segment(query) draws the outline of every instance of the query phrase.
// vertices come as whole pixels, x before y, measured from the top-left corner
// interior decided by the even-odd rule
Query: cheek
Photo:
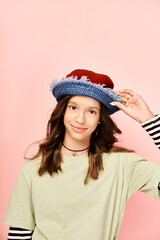
[[[89,120],[90,124],[90,126],[93,130],[96,129],[97,126],[99,122],[99,117],[95,118],[97,119],[91,119]]]
[[[65,128],[66,126],[67,118],[67,114],[65,112],[64,116],[63,121]]]
[[[64,126],[65,124],[65,123],[70,122],[73,118],[73,117],[67,110],[64,115]]]
[[[67,109],[64,114],[64,121],[68,121],[67,120],[69,116]]]

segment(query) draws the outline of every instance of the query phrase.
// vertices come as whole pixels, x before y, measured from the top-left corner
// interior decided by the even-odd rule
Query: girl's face
[[[68,103],[64,116],[65,134],[65,138],[68,140],[72,138],[72,139],[80,141],[82,140],[90,142],[89,141],[92,133],[96,128],[99,123],[100,117],[100,105],[99,101],[87,96],[83,96],[77,95],[71,98]]]

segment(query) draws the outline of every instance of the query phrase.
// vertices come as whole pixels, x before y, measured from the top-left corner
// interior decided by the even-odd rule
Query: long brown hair
[[[66,108],[69,101],[73,95],[68,95],[61,99],[57,104],[52,113],[47,125],[46,136],[42,141],[38,141],[39,145],[38,151],[32,158],[26,158],[32,160],[40,156],[41,156],[41,163],[40,167],[38,171],[39,176],[42,176],[46,171],[51,175],[54,173],[58,173],[58,171],[62,171],[61,165],[62,161],[62,156],[60,152],[61,147],[64,139],[65,129],[64,122],[63,124],[63,119]],[[113,146],[118,141],[115,134],[121,134],[122,132],[113,121],[110,116],[108,112],[106,107],[100,102],[100,123],[94,131],[91,136],[90,143],[90,147],[88,153],[88,171],[83,184],[87,184],[89,176],[93,179],[98,179],[99,172],[103,170],[102,153],[106,152],[132,152],[134,151],[129,149]]]

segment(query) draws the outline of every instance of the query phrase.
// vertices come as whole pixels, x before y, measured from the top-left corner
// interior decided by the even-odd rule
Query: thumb
[[[123,106],[125,105],[119,102],[114,102],[116,101],[109,103],[113,106],[116,106],[117,107],[123,111],[125,112],[126,108],[127,107]]]

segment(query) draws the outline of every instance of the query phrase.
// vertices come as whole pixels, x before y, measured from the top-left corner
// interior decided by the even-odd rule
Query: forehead
[[[69,102],[73,102],[72,101],[76,103],[77,104],[84,104],[86,106],[96,107],[100,107],[100,102],[97,100],[93,98],[86,96],[78,95],[76,95],[72,97]]]

